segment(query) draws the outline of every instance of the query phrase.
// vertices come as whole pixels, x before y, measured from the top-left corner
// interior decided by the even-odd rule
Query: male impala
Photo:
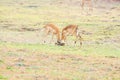
[[[76,38],[74,43],[75,45],[78,40],[80,41],[80,45],[82,45],[82,40],[81,42],[82,39],[79,31],[78,30],[78,26],[76,25],[69,25],[65,27],[62,29],[62,39],[61,37],[62,43],[65,43],[67,36],[71,35],[72,36],[76,36],[74,37]]]
[[[46,24],[43,28],[44,34],[45,32],[44,39],[44,44],[46,42],[45,39],[48,35],[51,35],[52,37],[51,41],[50,39],[50,43],[53,41],[53,37],[56,36],[57,38],[57,43],[60,44],[60,32],[58,27],[53,24]]]
[[[81,6],[83,10],[85,4],[87,4],[89,6],[89,10],[93,10],[92,9],[93,4],[92,6],[92,0],[82,0],[82,5]]]

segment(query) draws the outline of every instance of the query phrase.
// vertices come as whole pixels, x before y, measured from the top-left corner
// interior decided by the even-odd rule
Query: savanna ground
[[[86,5],[83,12],[80,6],[80,0],[0,0],[0,80],[120,80],[120,2],[113,3],[99,2],[99,1],[93,4],[93,11],[89,11]],[[47,38],[47,43],[42,45],[42,33],[38,30],[47,23],[53,23],[61,29],[66,26],[70,24],[75,24],[79,25],[83,39],[83,46],[79,48],[79,43],[75,48],[73,44],[74,37],[69,37],[68,45],[64,46],[60,46],[54,45],[55,39],[53,43],[50,44],[49,41],[51,37],[49,35]]]

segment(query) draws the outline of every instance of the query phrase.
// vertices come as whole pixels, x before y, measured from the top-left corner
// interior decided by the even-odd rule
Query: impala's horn
[[[66,43],[61,43],[61,41],[57,41],[55,44],[55,45],[64,46],[65,44]]]

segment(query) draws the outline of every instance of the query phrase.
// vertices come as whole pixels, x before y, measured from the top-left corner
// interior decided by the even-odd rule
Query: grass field
[[[93,4],[93,11],[89,11],[87,5],[83,11],[80,6],[80,0],[33,0],[35,1],[29,0],[0,0],[0,80],[120,80],[120,23],[120,2],[112,3],[106,3],[104,2],[100,4],[99,2]],[[43,27],[46,23],[52,23],[56,25],[61,29],[66,26],[70,24],[77,24],[82,32],[83,44],[80,48],[79,43],[75,47],[73,44],[74,37],[68,36],[68,45],[63,46],[59,46],[55,45],[56,38],[54,38],[54,42],[49,43],[51,36],[48,36],[46,45],[41,43],[43,43],[41,34],[43,33],[38,30],[36,32],[35,30]]]

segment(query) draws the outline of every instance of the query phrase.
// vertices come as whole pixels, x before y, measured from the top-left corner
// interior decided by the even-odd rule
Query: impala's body
[[[75,36],[76,40],[75,41],[75,45],[77,40],[78,41],[79,40],[80,41],[80,45],[82,45],[81,39],[82,41],[82,39],[78,30],[78,26],[76,25],[69,25],[65,27],[62,29],[62,38],[61,39],[62,43],[65,43],[66,41],[67,36],[72,35],[70,36]]]
[[[92,0],[82,0],[82,6],[81,4],[82,10],[86,4],[87,5],[89,6],[89,10],[92,10],[93,5],[92,4]]]
[[[51,41],[50,42],[52,41],[54,36],[56,36],[57,40],[57,43],[60,43],[60,32],[58,27],[53,24],[47,24],[42,28],[44,29],[44,33],[45,33],[44,37],[48,37],[46,36],[51,35],[52,37]],[[44,40],[44,42],[45,42],[45,41]]]

